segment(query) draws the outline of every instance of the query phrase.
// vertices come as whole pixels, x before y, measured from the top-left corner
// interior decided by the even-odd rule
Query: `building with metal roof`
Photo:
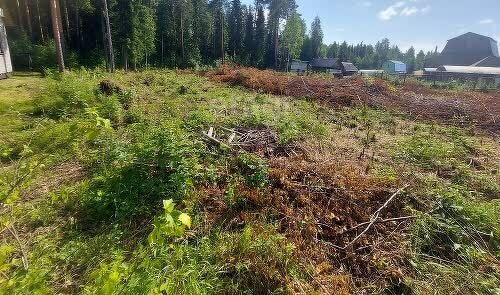
[[[342,70],[344,76],[351,76],[359,72],[358,68],[352,63],[348,62],[341,62]]]
[[[500,59],[497,41],[489,37],[474,33],[469,32],[451,39],[447,43],[440,55],[430,58],[425,61],[425,67],[434,68],[445,65],[456,66],[469,66],[492,67],[500,67]]]
[[[309,66],[309,62],[307,61],[293,60],[290,64],[290,72],[300,73],[304,73],[308,71]]]
[[[335,74],[342,74],[342,65],[338,59],[334,58],[318,58],[310,62],[310,67],[312,71],[321,72],[327,72]]]
[[[500,76],[500,67],[486,67],[464,66],[451,66],[445,65],[447,66],[441,66],[437,68],[437,71],[443,72],[454,73],[472,74],[489,75],[496,75]]]
[[[5,26],[3,21],[4,17],[3,10],[4,9],[0,8],[0,79],[5,78],[11,74],[13,70],[12,67],[11,58],[8,44],[7,39],[7,35]]]
[[[382,68],[385,73],[394,74],[398,74],[407,73],[407,69],[406,64],[400,61],[392,60],[387,60],[382,66]]]

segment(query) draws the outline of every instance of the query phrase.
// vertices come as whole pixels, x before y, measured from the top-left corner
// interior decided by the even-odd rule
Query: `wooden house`
[[[337,76],[342,76],[343,69],[341,63],[338,59],[334,58],[318,58],[310,62],[310,69],[315,72],[323,72],[330,73]]]
[[[348,62],[341,62],[343,76],[351,76],[357,74],[359,71],[357,67],[352,63]]]
[[[4,17],[3,11],[0,7],[0,79],[2,79],[8,77],[12,72],[12,66],[9,48],[7,40],[7,35],[6,30],[3,19]]]

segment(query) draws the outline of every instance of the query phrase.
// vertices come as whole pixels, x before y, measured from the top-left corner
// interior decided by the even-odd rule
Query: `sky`
[[[309,28],[311,23],[316,16],[320,17],[324,34],[324,43],[329,44],[335,41],[340,42],[346,41],[350,44],[356,44],[362,42],[366,44],[373,44],[386,37],[394,44],[406,51],[412,45],[417,50],[433,50],[437,45],[439,51],[443,49],[447,40],[467,32],[473,32],[491,37],[500,42],[500,0],[296,0],[299,12],[305,20]],[[253,4],[255,0],[241,0],[246,4]]]

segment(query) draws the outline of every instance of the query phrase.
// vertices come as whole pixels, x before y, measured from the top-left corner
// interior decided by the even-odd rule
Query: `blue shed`
[[[406,64],[400,61],[390,60],[387,61],[383,63],[382,69],[387,73],[392,74],[407,73],[407,68]]]

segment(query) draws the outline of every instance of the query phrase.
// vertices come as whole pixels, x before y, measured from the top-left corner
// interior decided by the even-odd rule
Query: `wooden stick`
[[[345,246],[340,248],[344,249],[346,249],[352,245],[358,240],[375,224],[379,217],[381,211],[388,206],[388,205],[398,194],[409,186],[410,185],[405,185],[405,186],[397,190],[379,209],[375,211],[371,218],[367,227],[349,243]]]
[[[22,256],[22,260],[24,269],[27,270],[28,270],[28,261],[24,247],[20,240],[16,230],[15,229],[13,225],[8,225],[7,228],[9,231],[14,237],[18,243],[19,245]]]

